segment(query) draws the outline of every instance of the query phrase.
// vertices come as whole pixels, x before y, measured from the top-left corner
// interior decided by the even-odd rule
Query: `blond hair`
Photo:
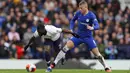
[[[79,6],[84,4],[88,5],[86,1],[84,0],[82,0],[79,4]]]

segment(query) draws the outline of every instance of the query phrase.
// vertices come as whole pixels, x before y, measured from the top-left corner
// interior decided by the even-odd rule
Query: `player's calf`
[[[111,68],[106,65],[104,58],[102,55],[100,55],[95,58],[99,59],[100,63],[104,66],[106,72],[111,72]]]

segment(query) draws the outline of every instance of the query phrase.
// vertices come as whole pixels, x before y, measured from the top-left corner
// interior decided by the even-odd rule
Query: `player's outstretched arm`
[[[74,33],[70,30],[62,28],[62,32],[65,33],[71,34]]]
[[[29,41],[27,45],[24,47],[24,51],[28,50],[27,49],[35,39],[34,35]]]
[[[79,38],[79,35],[75,33],[70,30],[64,29],[62,29],[62,32],[65,33],[72,34],[74,37]]]

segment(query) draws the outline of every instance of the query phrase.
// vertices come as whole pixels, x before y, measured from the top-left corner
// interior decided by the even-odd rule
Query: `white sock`
[[[66,52],[70,49],[66,46],[58,53],[58,54],[55,59],[54,62],[56,65],[58,62],[58,61],[65,57]]]
[[[57,64],[59,60],[60,60],[64,57],[66,53],[61,50],[58,54],[55,60],[54,61],[55,64]]]
[[[50,65],[48,68],[52,69]]]
[[[98,58],[98,60],[104,67],[105,69],[107,66],[107,65],[104,59],[104,57],[100,57],[102,58]]]

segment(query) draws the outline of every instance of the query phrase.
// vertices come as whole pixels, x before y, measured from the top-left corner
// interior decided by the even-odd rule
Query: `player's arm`
[[[75,37],[79,38],[79,35],[75,33],[70,30],[66,29],[62,29],[62,32],[65,33],[71,34]]]
[[[33,38],[32,36],[28,43],[26,46],[25,44],[24,51],[28,50],[27,49],[35,39],[34,35]]]
[[[79,11],[77,11],[70,22],[70,30],[73,31],[74,31],[74,28],[75,22],[78,18]]]
[[[29,46],[33,43],[36,38],[40,36],[38,30],[38,28],[33,34],[33,35],[29,41],[27,45],[25,45],[24,50],[26,51]]]
[[[99,24],[97,19],[95,15],[93,15],[92,21],[94,25],[93,28],[94,26],[94,30],[98,30],[99,28]]]
[[[62,28],[62,32],[65,33],[71,34],[74,33],[70,30]]]
[[[90,30],[98,30],[99,28],[99,24],[95,15],[95,14],[90,15],[92,16],[91,20],[92,19],[93,26],[86,25],[88,26],[86,27]]]
[[[60,28],[54,27],[52,28],[58,31],[56,32],[63,33],[72,34],[73,36],[79,38],[79,35],[78,35],[70,30],[64,28]]]

